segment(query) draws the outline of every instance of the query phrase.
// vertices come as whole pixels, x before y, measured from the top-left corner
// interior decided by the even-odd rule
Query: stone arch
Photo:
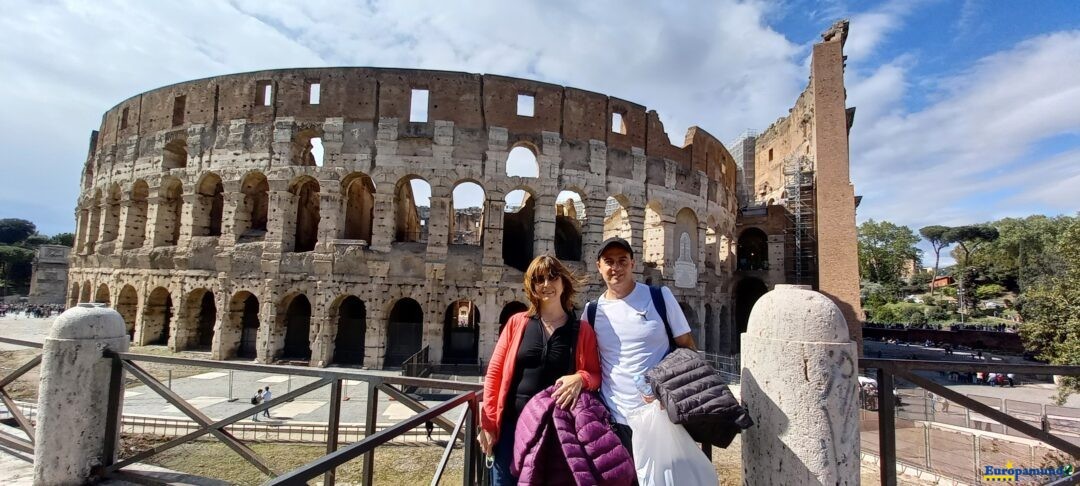
[[[758,299],[768,291],[766,284],[762,280],[752,277],[744,278],[737,282],[734,288],[734,308],[736,324],[733,328],[734,334],[732,342],[736,350],[740,349],[741,345],[741,334],[747,332],[747,326],[751,310]]]
[[[524,272],[534,257],[535,219],[536,198],[533,190],[525,186],[521,186],[507,193],[503,227],[503,238],[502,255],[504,264]]]
[[[213,292],[205,288],[199,288],[189,292],[184,301],[184,309],[177,327],[176,346],[177,350],[192,350],[209,351],[212,346],[217,315],[217,308]]]
[[[560,192],[556,199],[555,231],[554,240],[556,257],[562,260],[571,261],[582,261],[583,234],[587,216],[585,208],[583,191],[568,189]]]
[[[509,177],[526,177],[535,178],[539,177],[538,148],[531,143],[524,141],[519,141],[510,149],[506,162],[506,175]]]
[[[768,243],[767,236],[761,229],[754,227],[744,229],[739,236],[737,247],[737,269],[741,271],[747,271],[768,270],[769,266]]]
[[[296,201],[293,246],[292,252],[305,252],[314,250],[318,239],[318,230],[320,219],[320,188],[318,182],[310,176],[303,176],[292,184],[290,191],[295,197]]]
[[[163,164],[162,166],[164,170],[186,168],[188,161],[188,154],[186,140],[182,139],[176,139],[164,145],[163,154]]]
[[[726,305],[722,305],[717,316],[718,321],[716,328],[718,331],[716,334],[717,350],[725,349],[730,354],[736,354],[740,352],[738,348],[733,346],[731,324],[729,313],[729,307]]]
[[[624,239],[632,245],[634,245],[632,238],[632,231],[629,218],[629,201],[625,195],[617,195],[609,196],[606,201],[603,229],[603,239],[607,239],[613,237],[620,237]]]
[[[529,305],[518,301],[512,301],[505,304],[500,313],[498,331],[500,335],[506,324],[512,316],[518,313],[527,311]]]
[[[699,345],[703,350],[709,353],[717,353],[715,318],[712,305],[707,303],[704,307],[705,316],[702,327],[704,336]]]
[[[243,290],[235,293],[229,301],[229,319],[222,327],[222,347],[221,354],[225,358],[237,357],[247,359],[253,359],[257,357],[257,346],[260,323],[259,315],[260,305],[259,300],[256,295],[249,291]]]
[[[696,213],[690,208],[684,207],[676,214],[674,242],[676,246],[673,257],[677,259],[683,258],[680,254],[679,247],[683,234],[687,234],[689,237],[690,246],[688,254],[684,256],[695,263],[699,263],[698,261],[699,257],[698,220]]]
[[[387,326],[387,343],[384,364],[384,368],[395,368],[400,367],[404,360],[416,353],[422,348],[423,326],[424,315],[420,303],[410,298],[402,298],[394,303],[393,307],[389,314]]]
[[[263,173],[254,171],[245,175],[241,183],[241,192],[243,196],[242,206],[236,213],[236,232],[241,242],[254,241],[262,241],[267,231],[269,200],[269,185],[267,179]]]
[[[343,198],[344,224],[341,229],[341,237],[345,239],[366,241],[370,244],[372,237],[372,230],[374,218],[374,202],[375,186],[370,177],[365,174],[357,172],[347,176],[342,180],[341,193]]]
[[[170,335],[170,324],[173,314],[173,303],[169,291],[163,287],[157,287],[147,296],[143,307],[142,318],[142,329],[140,334],[143,345],[167,345]]]
[[[94,297],[94,303],[103,303],[111,306],[110,293],[109,286],[105,283],[100,283],[97,288]]]
[[[102,233],[100,238],[102,242],[110,242],[116,240],[119,233],[121,211],[122,191],[119,183],[114,183],[109,186],[104,208],[103,223]]]
[[[73,307],[78,304],[79,300],[79,286],[78,282],[73,282],[71,286],[70,292],[67,297],[67,308]]]
[[[656,265],[664,261],[665,240],[664,236],[663,209],[662,205],[656,201],[652,201],[646,204],[645,213],[643,234],[642,257],[644,263]]]
[[[94,192],[90,202],[89,213],[89,224],[85,244],[86,251],[93,254],[96,250],[99,237],[99,231],[104,210],[102,206],[102,197],[100,189],[96,189]]]
[[[79,298],[79,302],[84,303],[91,303],[93,289],[91,281],[85,281],[81,289],[80,297]]]
[[[136,324],[138,305],[138,297],[136,289],[131,285],[124,285],[117,297],[114,308],[122,317],[125,323],[126,330],[130,338],[134,338]]]
[[[362,365],[364,361],[367,324],[366,320],[367,316],[365,303],[359,298],[353,295],[340,297],[331,310],[331,321],[336,321],[337,327],[333,357],[332,362],[338,364]]]
[[[201,179],[196,187],[196,199],[192,213],[192,236],[221,236],[224,201],[224,189],[221,177],[212,172],[207,172]]]
[[[75,246],[75,251],[81,253],[86,250],[87,241],[89,232],[90,210],[81,204],[78,210],[77,231]]]
[[[309,167],[322,166],[323,153],[321,149],[322,129],[314,127],[308,127],[299,131],[293,136],[292,143],[292,165]],[[318,150],[315,149],[317,144]]]
[[[161,235],[159,244],[165,246],[176,245],[179,240],[182,218],[183,196],[183,186],[179,179],[170,177],[164,179],[159,190],[160,200],[159,214],[156,226],[157,233]]]
[[[458,181],[453,187],[450,209],[451,214],[449,219],[450,227],[448,232],[451,244],[481,246],[483,239],[483,232],[486,209],[486,192],[479,182],[470,179]]]
[[[430,199],[426,206],[421,205],[422,199],[418,200],[416,192],[419,188],[420,193],[426,190],[429,199],[431,191],[431,185],[427,180],[415,175],[408,175],[400,179],[395,186],[394,207],[394,220],[395,224],[394,242],[426,242],[427,236],[427,225],[430,214]]]
[[[443,353],[442,364],[478,364],[479,324],[480,315],[476,306],[471,300],[463,299],[452,303],[447,307],[444,320],[443,335]]]
[[[679,302],[679,306],[687,320],[694,340],[698,347],[704,346],[702,338],[704,334],[702,322],[694,308],[686,302]]]
[[[147,217],[148,213],[148,203],[150,191],[148,184],[145,180],[139,179],[133,185],[130,194],[130,205],[125,223],[125,237],[123,243],[123,249],[130,249],[139,248],[144,245],[145,241]]]
[[[311,303],[305,294],[298,293],[287,297],[282,301],[283,315],[283,322],[285,329],[284,346],[282,350],[282,359],[289,359],[305,361],[310,360],[311,355],[310,336],[310,329],[312,310]]]

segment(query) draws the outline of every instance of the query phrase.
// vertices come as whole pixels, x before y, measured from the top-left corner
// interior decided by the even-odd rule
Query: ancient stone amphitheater
[[[593,262],[597,246],[606,236],[621,235],[635,246],[641,279],[672,286],[704,349],[725,351],[732,339],[728,305],[732,274],[731,239],[736,224],[735,162],[717,138],[691,127],[682,147],[671,145],[657,114],[635,103],[596,93],[522,79],[453,72],[363,68],[277,70],[230,75],[175,84],[133,96],[106,112],[90,143],[77,209],[77,243],[71,261],[69,302],[107,301],[123,315],[135,344],[166,344],[173,350],[208,350],[214,359],[302,360],[319,367],[337,363],[392,368],[427,345],[432,362],[475,366],[490,355],[501,323],[523,307],[522,271],[534,255],[557,254],[587,278],[586,298],[596,297],[602,287]]]

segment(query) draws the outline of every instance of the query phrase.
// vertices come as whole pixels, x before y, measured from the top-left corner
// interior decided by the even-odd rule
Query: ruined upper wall
[[[639,104],[593,92],[524,79],[456,72],[361,67],[270,70],[214,77],[174,84],[136,95],[116,105],[104,115],[96,145],[97,153],[109,153],[135,139],[165,134],[164,139],[182,138],[191,127],[203,127],[211,133],[235,120],[245,120],[247,124],[268,124],[281,117],[291,117],[298,126],[322,125],[329,118],[342,118],[344,123],[370,123],[374,129],[383,120],[396,119],[400,133],[425,133],[409,125],[411,90],[428,89],[428,122],[443,121],[453,122],[455,129],[483,131],[491,127],[506,128],[509,143],[526,141],[541,147],[544,132],[560,134],[563,143],[587,146],[590,141],[602,141],[609,151],[631,153],[634,148],[643,150],[650,163],[663,169],[665,159],[676,162],[681,172],[704,171],[711,180],[720,181],[728,172],[727,192],[734,191],[734,166],[722,167],[732,159],[720,142],[699,128],[688,131],[685,148],[672,146],[656,113]],[[534,110],[532,117],[517,114],[517,95],[533,96]],[[309,95],[312,83],[319,83],[320,103],[312,105]],[[621,116],[623,127],[613,127],[613,113]],[[263,103],[265,86],[271,89],[270,103]],[[684,184],[687,192],[696,192],[695,182]]]

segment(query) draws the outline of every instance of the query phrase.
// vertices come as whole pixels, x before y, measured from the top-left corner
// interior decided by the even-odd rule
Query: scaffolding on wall
[[[789,224],[786,246],[791,259],[791,275],[789,281],[795,284],[817,286],[816,219],[814,197],[814,165],[812,160],[804,155],[791,155],[784,160],[783,171],[785,183],[785,202]]]

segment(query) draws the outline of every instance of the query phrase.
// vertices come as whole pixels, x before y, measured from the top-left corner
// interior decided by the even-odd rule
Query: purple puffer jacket
[[[583,391],[573,409],[568,411],[556,406],[552,395],[554,385],[533,396],[521,413],[516,428],[513,460],[511,466],[512,473],[519,477],[519,484],[578,485],[631,485],[637,476],[630,456],[610,427],[608,420],[608,411],[595,392]]]

